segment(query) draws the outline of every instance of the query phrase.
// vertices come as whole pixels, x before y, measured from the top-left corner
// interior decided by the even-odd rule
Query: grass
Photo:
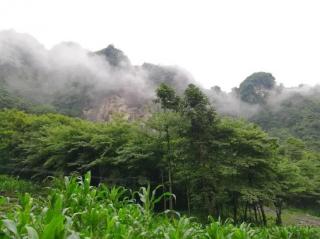
[[[311,214],[307,211],[299,209],[293,208],[289,208],[283,211],[283,219],[284,225],[310,225],[319,226],[320,228],[320,218]]]
[[[149,187],[143,187],[137,192],[132,192],[122,187],[108,187],[104,185],[93,187],[90,183],[90,172],[84,178],[78,177],[66,177],[62,180],[54,180],[54,181],[46,196],[33,197],[27,192],[19,196],[14,205],[1,214],[0,227],[0,239],[14,238],[47,239],[108,238],[112,239],[154,238],[191,239],[195,238],[232,239],[270,239],[274,238],[293,239],[311,239],[320,238],[320,229],[308,226],[304,227],[292,226],[285,227],[255,228],[246,223],[236,226],[229,222],[214,221],[211,217],[209,223],[205,225],[198,223],[192,218],[181,216],[172,217],[172,213],[168,212],[160,213],[154,213],[153,208],[161,199],[164,195],[158,194],[157,189],[153,190]],[[3,206],[8,204],[7,197],[1,197],[0,202]],[[167,192],[166,196],[170,196]]]
[[[6,212],[11,208],[17,204],[19,195],[23,195],[25,193],[41,194],[45,193],[45,189],[39,186],[34,183],[28,181],[22,180],[16,177],[8,176],[4,175],[0,175],[0,214]]]
[[[316,213],[311,213],[315,211],[310,210],[294,208],[284,208],[282,211],[282,219],[283,225],[288,226],[315,226],[320,227],[320,217],[316,215],[315,217]],[[268,222],[274,222],[275,224],[275,209],[273,208],[264,208],[267,210],[265,210],[268,220]]]
[[[0,175],[0,195],[4,196],[8,196],[15,197],[19,194],[22,194],[27,192],[32,193],[38,193],[42,191],[40,185],[38,186],[33,182],[22,180],[16,177],[8,176],[4,175]]]

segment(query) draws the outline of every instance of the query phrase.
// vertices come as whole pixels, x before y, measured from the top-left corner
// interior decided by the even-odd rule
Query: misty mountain
[[[155,90],[162,82],[174,87],[181,94],[189,83],[196,83],[190,74],[184,70],[175,66],[165,66],[146,63],[137,66],[132,64],[124,52],[112,45],[95,52],[91,52],[72,42],[63,42],[48,50],[30,35],[22,34],[11,31],[2,31],[0,35],[0,108],[18,108],[30,112],[50,112],[54,111],[68,115],[99,121],[109,120],[113,114],[120,114],[128,118],[139,118],[144,117],[150,113]],[[203,89],[218,112],[223,115],[243,118],[256,123],[273,135],[283,139],[293,136],[305,140],[306,146],[318,150],[320,143],[320,125],[318,121],[320,117],[320,86],[311,87],[304,85],[292,88],[287,88],[277,83],[276,79],[271,73],[257,72],[249,76],[238,86],[233,88],[231,92],[223,92],[219,86],[215,86],[210,89]]]
[[[114,47],[112,44],[107,47],[103,49],[96,52],[94,53],[96,54],[104,56],[110,65],[115,66],[122,66],[120,65],[126,66],[130,66],[131,64],[129,59],[121,50]]]
[[[13,31],[2,31],[0,35],[0,85],[9,93],[23,98],[27,101],[31,101],[37,104],[51,105],[58,112],[73,116],[86,117],[93,119],[106,120],[101,117],[119,109],[109,109],[109,101],[118,101],[115,105],[121,105],[130,112],[139,111],[154,98],[154,92],[158,84],[164,82],[178,89],[183,89],[193,81],[192,77],[185,71],[176,67],[155,65],[146,63],[141,66],[135,66],[131,64],[129,58],[120,50],[111,45],[97,52],[91,52],[72,42],[63,42],[48,50],[30,35],[17,33]],[[94,112],[101,112],[102,110],[106,111],[98,117]]]
[[[285,140],[291,137],[295,137],[303,140],[306,146],[315,150],[319,151],[320,147],[320,102],[319,91],[316,93],[311,93],[307,95],[298,92],[293,94],[278,105],[276,109],[269,105],[267,105],[260,110],[257,114],[254,115],[249,119],[253,122],[258,124],[272,135],[283,140]]]
[[[291,137],[299,138],[304,141],[304,146],[319,151],[320,141],[320,125],[319,121],[320,115],[320,87],[316,86],[312,87],[304,85],[291,88],[286,88],[282,85],[277,83],[275,78],[272,74],[263,72],[256,72],[246,78],[239,86],[234,88],[232,92],[228,93],[221,91],[220,87],[216,86],[211,89],[208,93],[210,98],[220,113],[226,115],[245,118],[248,120],[257,124],[274,136],[284,141]]]

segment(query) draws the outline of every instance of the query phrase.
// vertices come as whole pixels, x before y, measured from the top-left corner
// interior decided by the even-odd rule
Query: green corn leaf
[[[26,226],[26,229],[28,233],[28,239],[39,239],[38,233],[37,232],[34,228],[30,226]]]
[[[17,227],[15,222],[9,219],[5,219],[2,221],[5,227],[16,236],[19,238],[20,238],[19,233],[18,235]]]

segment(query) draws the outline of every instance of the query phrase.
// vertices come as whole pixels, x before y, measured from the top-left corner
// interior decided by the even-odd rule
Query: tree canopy
[[[146,120],[130,121],[115,116],[111,122],[97,123],[52,113],[40,114],[32,114],[14,110],[0,110],[0,172],[17,174],[22,177],[43,178],[49,175],[68,175],[74,172],[83,173],[90,170],[95,184],[104,181],[113,184],[120,184],[134,188],[147,183],[154,185],[162,184],[169,191],[178,196],[176,201],[164,199],[163,208],[186,210],[190,213],[194,212],[223,218],[232,217],[236,221],[248,221],[260,224],[268,224],[264,206],[273,206],[277,208],[278,223],[281,223],[281,209],[286,203],[301,206],[305,202],[315,206],[319,196],[320,178],[318,172],[320,165],[320,158],[318,154],[308,149],[301,140],[290,137],[284,143],[273,138],[256,125],[242,120],[219,116],[199,88],[191,84],[186,89],[183,95],[178,96],[172,88],[162,84],[157,91],[157,101],[163,110],[155,113]]]

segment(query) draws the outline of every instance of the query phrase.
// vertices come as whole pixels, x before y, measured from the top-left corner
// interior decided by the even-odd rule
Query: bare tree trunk
[[[282,213],[282,203],[283,205],[282,199],[278,198],[277,200],[276,198],[275,204],[274,202],[276,209],[276,225],[282,225],[282,219],[281,215]]]
[[[255,219],[256,224],[258,221],[257,213],[256,204],[253,204],[254,213]]]
[[[169,190],[170,194],[173,194],[172,185],[172,160],[171,145],[170,141],[169,128],[167,124],[166,129],[167,146],[168,160],[168,178]],[[172,210],[173,210],[173,197],[170,197],[169,200],[169,209]]]
[[[244,217],[244,221],[247,221],[248,217],[247,216],[248,206],[248,202],[246,202],[245,206]]]
[[[162,170],[161,173],[161,177],[163,188],[163,193],[165,193],[165,187],[164,178],[164,174]],[[163,200],[163,206],[165,212],[166,210],[166,197],[164,197]]]
[[[254,217],[254,207],[252,203],[250,206],[250,222],[254,222],[255,218]]]
[[[188,211],[188,215],[191,216],[191,208],[190,195],[190,191],[188,186],[186,187],[187,189],[187,203]]]
[[[102,179],[103,181],[102,176],[102,172],[100,164],[99,166],[99,183],[102,183]]]
[[[172,183],[171,168],[171,163],[169,159],[169,168],[168,173],[169,187],[169,191],[172,195],[173,193],[172,187]],[[171,195],[169,198],[169,209],[172,210],[173,210],[173,198]]]
[[[267,226],[267,220],[263,205],[261,202],[259,203],[261,214],[262,214],[263,224],[265,226]]]
[[[235,195],[233,195],[233,215],[234,223],[237,223],[237,214],[238,210],[237,199]]]
[[[258,204],[256,204],[257,211],[259,224],[260,225],[264,224],[263,223],[262,215]]]

